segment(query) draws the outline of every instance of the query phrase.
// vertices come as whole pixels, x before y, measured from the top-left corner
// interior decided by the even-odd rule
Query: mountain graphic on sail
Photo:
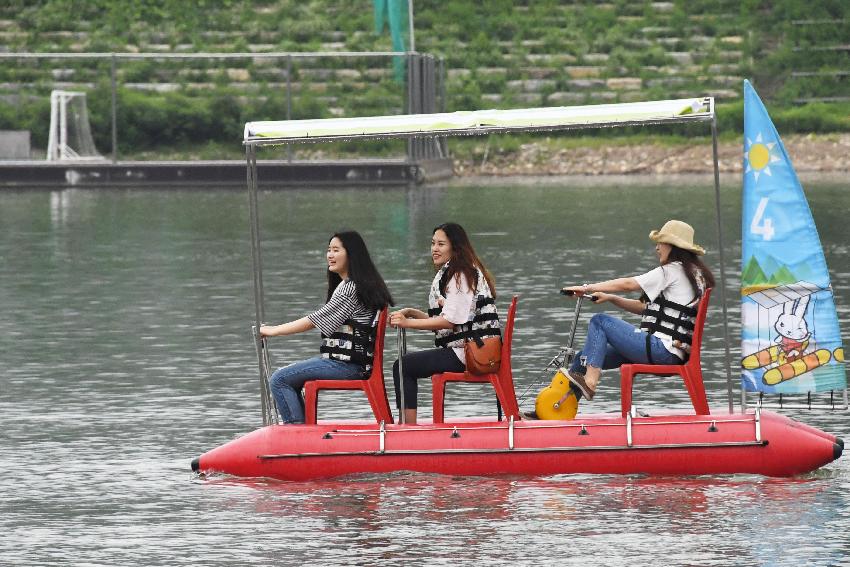
[[[742,385],[745,390],[769,393],[801,393],[846,389],[846,376],[843,350],[830,280],[819,237],[801,185],[781,140],[762,102],[749,82],[745,80],[743,204],[742,229]]]

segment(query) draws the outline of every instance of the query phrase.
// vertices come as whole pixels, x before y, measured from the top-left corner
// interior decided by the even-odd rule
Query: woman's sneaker
[[[585,399],[591,401],[595,394],[595,389],[590,388],[585,381],[584,375],[571,372],[567,373],[568,380],[580,390]]]

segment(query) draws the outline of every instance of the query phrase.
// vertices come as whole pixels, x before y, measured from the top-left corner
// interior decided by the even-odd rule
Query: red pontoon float
[[[844,443],[838,438],[772,412],[757,410],[745,414],[700,416],[694,415],[668,415],[636,418],[605,415],[583,415],[572,421],[527,421],[477,422],[469,421],[424,425],[328,424],[293,426],[270,425],[201,455],[193,464],[194,470],[222,472],[238,476],[304,480],[362,473],[386,473],[403,470],[454,475],[546,475],[570,473],[689,475],[749,473],[771,476],[792,476],[812,471],[840,457]]]
[[[541,131],[684,122],[710,122],[712,130],[724,325],[729,413],[709,413],[702,379],[697,334],[689,363],[676,368],[626,364],[621,370],[622,409],[619,415],[580,415],[569,421],[522,421],[519,416],[510,364],[511,345],[516,299],[510,308],[505,329],[502,371],[497,374],[478,376],[447,374],[434,376],[434,423],[415,425],[393,424],[383,384],[382,344],[377,344],[373,376],[361,381],[307,383],[307,425],[277,425],[277,414],[267,388],[269,358],[264,339],[257,342],[264,427],[207,452],[191,462],[193,471],[290,480],[305,480],[363,473],[388,473],[402,470],[455,475],[546,475],[572,473],[682,475],[750,473],[771,476],[792,476],[812,471],[838,458],[843,452],[843,440],[778,414],[757,408],[735,412],[732,400],[731,372],[724,286],[722,233],[719,218],[719,187],[714,100],[710,97],[640,103],[513,110],[497,110],[421,115],[247,123],[245,131],[257,326],[264,320],[262,276],[257,198],[256,150],[257,146],[354,139],[415,138],[525,131]],[[639,373],[682,376],[694,407],[695,415],[673,414],[638,416],[631,405],[633,375]],[[443,423],[443,390],[447,381],[491,382],[506,416],[504,420],[459,419]],[[360,389],[367,393],[377,422],[316,423],[316,396],[319,389]],[[707,307],[707,296],[700,307],[696,327],[701,331]],[[383,343],[386,314],[379,323],[379,343]]]

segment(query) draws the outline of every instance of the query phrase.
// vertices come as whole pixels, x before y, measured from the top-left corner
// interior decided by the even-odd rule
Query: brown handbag
[[[466,367],[466,371],[471,374],[478,375],[498,372],[500,368],[502,342],[500,337],[494,336],[495,337],[467,339],[464,345]]]

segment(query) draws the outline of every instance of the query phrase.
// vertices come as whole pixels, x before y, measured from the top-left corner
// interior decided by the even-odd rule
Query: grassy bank
[[[781,134],[847,132],[850,112],[846,86],[847,51],[842,47],[850,33],[850,3],[833,0],[778,0],[768,5],[756,0],[574,2],[517,0],[492,2],[417,0],[415,17],[416,49],[442,58],[446,68],[446,96],[441,101],[447,111],[610,103],[710,95],[718,100],[719,129],[723,137],[742,128],[741,84],[744,77],[751,79],[766,102]],[[10,0],[0,7],[0,50],[9,52],[248,53],[243,58],[224,60],[159,59],[122,61],[117,69],[119,150],[122,158],[181,157],[226,159],[242,153],[238,145],[245,121],[282,119],[287,116],[286,88],[292,87],[291,115],[294,119],[398,114],[404,109],[405,85],[394,79],[391,59],[332,59],[291,61],[255,58],[249,54],[287,52],[389,51],[392,45],[389,33],[375,33],[371,0],[331,3],[314,0],[233,0],[195,3],[172,0],[145,0],[129,4],[115,0]],[[94,141],[103,154],[111,150],[110,62],[79,59],[7,60],[0,67],[0,128],[30,130],[34,148],[46,147],[51,88],[86,91]],[[611,136],[644,136],[643,130],[590,133],[580,138],[585,145],[614,143]],[[374,144],[361,150],[378,156],[396,152],[397,144]],[[327,155],[357,153],[354,145],[310,149]],[[672,136],[668,142],[655,137],[653,143],[677,143],[682,129],[652,129],[652,133]],[[452,141],[459,153],[476,141]],[[523,144],[521,136],[503,144]]]

